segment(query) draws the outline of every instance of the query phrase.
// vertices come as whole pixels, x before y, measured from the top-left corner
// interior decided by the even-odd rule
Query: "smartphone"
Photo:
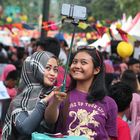
[[[69,18],[77,19],[82,20],[86,20],[87,16],[87,11],[86,7],[76,5],[70,4],[62,4],[61,15],[65,16]]]
[[[53,88],[52,88],[45,93],[45,95],[51,94],[50,93],[58,88],[57,86],[53,86]]]

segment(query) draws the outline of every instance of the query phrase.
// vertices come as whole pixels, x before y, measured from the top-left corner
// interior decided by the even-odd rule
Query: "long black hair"
[[[70,64],[71,66],[72,62],[72,61],[76,55],[77,54],[80,52],[85,52],[89,54],[92,58],[93,64],[94,64],[94,68],[100,67],[98,68],[100,68],[100,72],[96,75],[95,76],[89,89],[89,94],[87,96],[87,100],[89,103],[93,103],[95,101],[101,100],[106,96],[107,92],[105,85],[105,72],[104,67],[105,69],[104,65],[102,55],[103,54],[94,48],[95,49],[83,48],[74,53]],[[76,80],[74,80],[71,76],[71,81],[70,90],[74,89],[75,87],[76,89]]]

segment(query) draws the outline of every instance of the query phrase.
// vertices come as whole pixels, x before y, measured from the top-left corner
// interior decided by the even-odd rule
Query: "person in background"
[[[53,53],[58,59],[58,57],[60,53],[60,45],[57,39],[56,39],[52,37],[47,37],[43,39],[39,39],[36,43],[36,51],[47,51]]]
[[[36,52],[36,45],[37,39],[36,38],[32,38],[31,37],[30,42],[26,47],[26,50],[25,50],[28,54],[29,56],[35,52]]]
[[[10,71],[7,76],[5,80],[1,81],[2,83],[3,81],[3,84],[7,90],[7,92],[12,100],[16,95],[17,93],[17,89],[15,88],[19,77],[17,71],[15,70],[11,71]]]
[[[140,87],[139,82],[138,82],[136,73],[134,73],[134,71],[127,69],[129,70],[126,70],[123,72],[121,77],[120,80],[125,83],[129,85],[129,87],[130,85],[132,89],[133,87],[133,92],[138,93],[140,93]]]
[[[105,72],[108,73],[114,73],[114,69],[113,64],[109,57],[109,53],[105,51],[103,53],[102,51],[104,62],[105,68]]]
[[[105,73],[105,78],[106,88],[109,89],[110,85],[111,85],[119,81],[120,81],[120,75],[115,73]]]
[[[136,75],[137,74],[140,72],[140,61],[139,60],[134,58],[130,58],[127,64],[128,64],[128,69],[133,71]]]
[[[131,100],[132,100],[132,95],[133,91],[131,87],[126,84],[122,82],[117,82],[119,83],[116,83],[110,86],[109,91],[109,96],[114,99],[118,107],[118,114],[117,121],[118,137],[114,140],[131,140],[130,130],[127,122],[126,122],[122,119],[124,115],[126,110],[129,108]]]
[[[131,139],[134,140],[140,140],[140,95],[136,93],[133,93],[133,97],[132,100],[130,104],[130,108],[127,110],[126,115],[127,118],[130,123],[129,123],[131,134]]]
[[[139,140],[140,138],[140,97],[139,86],[137,82],[138,82],[136,75],[132,70],[127,70],[122,74],[121,81],[123,82],[130,86],[132,89],[133,87],[133,95],[132,100],[130,104],[130,106],[126,113],[126,115],[127,121],[131,122],[129,123],[131,135],[132,140]]]
[[[135,74],[136,72],[137,78],[137,79],[140,85],[140,61],[139,60],[134,58],[130,58],[130,60],[128,62],[128,69],[132,70],[132,72],[133,70]]]
[[[18,81],[19,75],[17,71],[16,72],[16,67],[15,66],[11,64],[7,64],[4,68],[4,69],[0,78],[0,79],[4,84],[6,88],[8,93],[12,100],[16,95],[17,93],[17,89],[16,86]]]
[[[35,131],[42,132],[43,132],[47,131],[47,127],[43,120],[44,112],[48,102],[54,94],[53,90],[56,79],[58,72],[58,65],[56,57],[52,54],[51,53],[42,51],[43,52],[37,52],[30,56],[25,60],[23,65],[21,78],[19,83],[17,96],[13,99],[6,115],[4,126],[2,132],[2,139],[5,140],[30,140],[31,138],[31,133]]]
[[[2,81],[6,79],[7,76],[10,71],[16,70],[16,67],[12,64],[7,64],[4,68],[0,78],[1,81],[2,79]]]
[[[8,58],[9,59],[8,63],[9,61],[9,64],[13,64],[18,61],[18,58],[17,53],[15,53],[11,52]]]
[[[12,62],[13,65],[15,65],[17,70],[18,70],[19,74],[21,74],[21,70],[22,70],[23,63],[27,56],[24,48],[20,48],[20,46],[17,50],[17,57],[18,59],[17,60]]]
[[[59,58],[62,63],[62,65],[65,65],[67,61],[67,57],[69,49],[68,45],[65,39],[63,34],[61,33],[59,33],[55,35],[55,38],[59,41],[60,45],[60,51]]]
[[[9,105],[9,104],[16,95],[17,91],[15,87],[17,83],[18,78],[17,71],[15,70],[13,70],[9,72],[8,75],[7,74],[5,80],[1,81],[0,82],[0,98],[1,102],[0,107],[1,108],[0,111],[1,116],[0,121],[0,140],[1,138],[1,131],[4,121],[3,123],[5,116],[5,115],[8,109]]]
[[[124,63],[120,63],[121,73],[122,74],[125,70],[129,69],[128,68],[127,64],[123,62]]]
[[[0,63],[7,63],[8,61],[8,56],[7,52],[4,48],[4,46],[1,42],[0,45]]]
[[[55,91],[55,95],[53,99],[49,104],[45,111],[45,118],[46,122],[52,123],[56,124],[56,132],[60,132],[65,135],[75,135],[77,136],[84,135],[91,140],[113,140],[113,138],[117,137],[117,106],[114,100],[107,96],[107,91],[105,85],[105,77],[104,79],[105,74],[104,65],[101,53],[95,49],[88,48],[88,46],[83,46],[86,48],[82,48],[75,53],[73,57],[72,63],[70,65],[70,73],[72,81],[71,82],[70,88],[67,94],[60,91]],[[64,100],[64,97],[68,98]]]

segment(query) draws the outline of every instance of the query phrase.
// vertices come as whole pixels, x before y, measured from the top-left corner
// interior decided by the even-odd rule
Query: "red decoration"
[[[128,42],[128,33],[122,30],[123,29],[116,28],[119,33],[120,34],[122,39],[127,42]]]
[[[53,21],[45,21],[42,23],[43,27],[42,28],[47,31],[51,30],[52,31],[58,30],[58,27],[57,27],[55,22]]]

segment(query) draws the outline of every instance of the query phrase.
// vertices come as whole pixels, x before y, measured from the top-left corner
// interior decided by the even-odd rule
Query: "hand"
[[[60,103],[66,99],[67,94],[65,92],[61,92],[62,85],[60,86],[55,88],[54,93],[55,93],[54,96],[54,102]]]
[[[45,96],[42,100],[46,103],[47,103],[53,98],[55,93],[54,92],[53,90],[51,93]]]
[[[60,87],[58,87],[54,86],[50,91],[48,91],[44,94],[45,93],[40,94],[40,99],[41,99],[45,102],[47,103],[54,95],[54,91],[59,91],[60,89]]]
[[[67,95],[65,92],[57,91],[55,91],[54,98],[54,102],[59,103],[60,103],[66,99]]]
[[[55,87],[53,91],[48,95],[44,96],[46,97],[41,100],[43,100],[47,103],[51,100],[53,99],[53,103],[59,104],[66,99],[67,94],[64,92],[59,91],[61,90],[61,86],[59,87]]]

